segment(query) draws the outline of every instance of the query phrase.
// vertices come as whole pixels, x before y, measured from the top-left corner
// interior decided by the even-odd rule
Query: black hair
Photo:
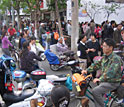
[[[80,35],[78,40],[77,43],[79,44],[82,39],[87,35],[84,34],[82,35]]]
[[[105,42],[108,46],[112,46],[113,48],[114,49],[116,45],[115,41],[114,40],[109,38],[105,38],[103,42],[104,43]]]
[[[115,21],[113,19],[111,22],[111,25],[115,23]]]
[[[29,39],[32,40],[36,40],[36,37],[33,36]]]
[[[53,103],[55,107],[61,107],[59,106],[64,107],[68,107],[70,100],[70,93],[68,89],[64,86],[62,85],[57,85],[59,86],[56,86],[52,89],[51,94],[51,98]]]
[[[94,36],[96,39],[96,34],[94,33],[90,33],[90,36]]]
[[[30,46],[30,42],[29,41],[25,41],[22,46],[22,50],[20,54],[20,57],[24,57],[27,56],[29,50],[28,49],[29,44]]]
[[[23,37],[24,33],[23,31],[21,34],[20,32],[20,36]]]

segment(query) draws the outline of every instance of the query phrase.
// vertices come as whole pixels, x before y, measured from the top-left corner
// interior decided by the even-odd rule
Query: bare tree
[[[112,4],[108,4],[103,6],[102,9],[103,7],[102,11],[103,10],[105,14],[105,17],[107,17],[107,21],[109,19],[110,15],[115,14],[116,15],[120,14],[116,11],[122,8],[124,7],[120,5],[122,4],[113,3]]]
[[[101,13],[102,7],[99,5],[95,3],[93,3],[90,1],[88,2],[82,2],[84,3],[80,6],[82,7],[86,10],[87,14],[92,21],[93,18],[94,20],[97,14]]]

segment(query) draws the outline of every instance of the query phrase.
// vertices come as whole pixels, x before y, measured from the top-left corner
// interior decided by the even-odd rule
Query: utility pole
[[[63,35],[61,24],[59,12],[58,5],[58,0],[55,0],[56,15],[58,20],[58,24],[60,36],[64,36]]]
[[[72,4],[71,2],[72,6],[72,28],[71,41],[71,50],[75,52],[77,52],[77,43],[79,36],[79,29],[78,16],[78,0],[72,0]]]

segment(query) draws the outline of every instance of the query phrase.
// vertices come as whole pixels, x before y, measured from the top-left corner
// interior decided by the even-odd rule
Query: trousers
[[[95,103],[95,107],[104,107],[104,101],[103,96],[104,94],[116,89],[120,84],[121,83],[114,83],[102,82],[104,83],[100,83],[100,85],[95,87],[96,88],[93,88],[92,92]]]

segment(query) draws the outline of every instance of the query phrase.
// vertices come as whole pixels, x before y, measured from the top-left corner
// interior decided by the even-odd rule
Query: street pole
[[[79,30],[78,17],[78,0],[72,0],[72,27],[71,40],[71,50],[75,52],[77,52],[77,43],[79,36]]]

